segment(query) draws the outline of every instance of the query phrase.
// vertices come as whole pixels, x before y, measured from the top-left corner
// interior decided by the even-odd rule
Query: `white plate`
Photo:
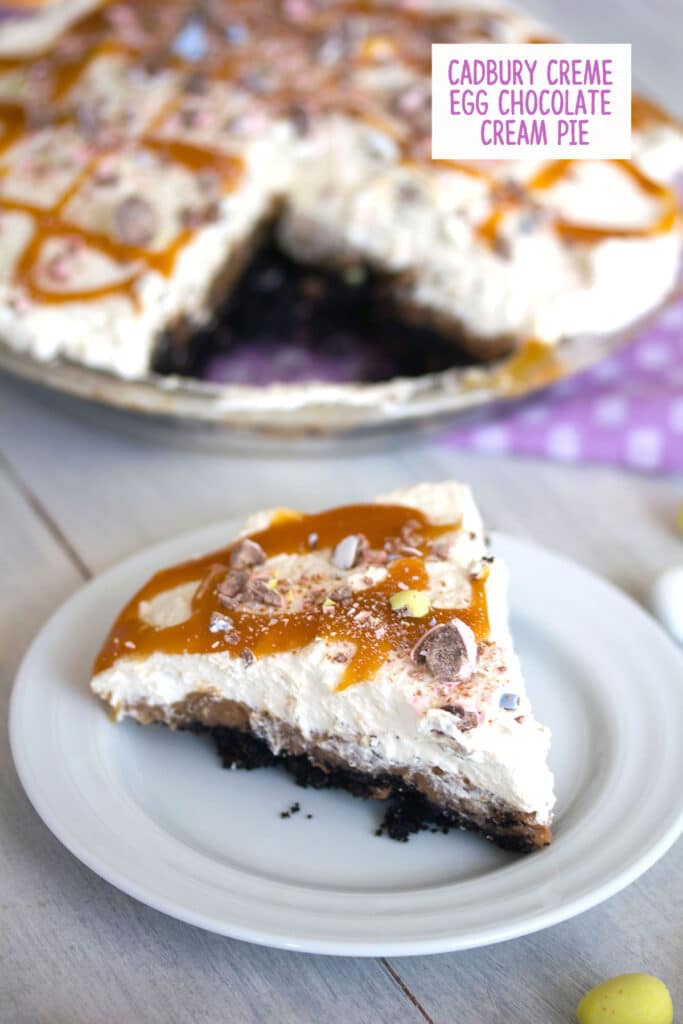
[[[582,569],[526,543],[503,536],[495,537],[495,550],[506,558],[511,568],[513,628],[537,714],[553,731],[551,764],[556,776],[558,799],[554,844],[527,857],[508,854],[469,834],[419,834],[406,845],[373,836],[382,806],[338,792],[303,790],[276,768],[249,773],[222,771],[208,739],[127,723],[114,727],[87,687],[90,664],[112,619],[134,589],[159,567],[227,543],[233,528],[225,522],[151,549],[113,568],[74,594],[41,631],[25,658],[13,692],[10,724],[12,749],[19,776],[35,808],[51,830],[82,861],[121,890],[177,918],[237,938],[295,950],[348,955],[409,955],[461,949],[508,939],[551,925],[589,908],[633,881],[665,852],[683,830],[683,750],[679,729],[683,716],[683,659],[656,624],[624,595]],[[283,820],[279,814],[298,801],[301,812]]]

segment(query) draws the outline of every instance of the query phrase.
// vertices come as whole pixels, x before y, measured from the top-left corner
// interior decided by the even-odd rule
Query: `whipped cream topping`
[[[348,653],[346,640],[316,639],[301,650],[271,654],[248,662],[223,650],[205,654],[167,654],[159,650],[142,660],[131,650],[93,678],[92,687],[120,715],[136,715],[142,705],[169,708],[191,696],[205,694],[214,699],[238,701],[252,711],[252,729],[266,731],[265,721],[284,721],[322,749],[344,747],[360,771],[385,771],[397,766],[462,776],[514,807],[536,814],[540,823],[549,821],[553,803],[552,778],[545,764],[550,733],[534,719],[508,629],[505,568],[498,559],[489,565],[480,517],[468,488],[454,483],[420,485],[383,496],[376,501],[418,509],[433,523],[459,522],[459,527],[443,536],[447,554],[438,560],[427,560],[428,584],[426,591],[433,607],[464,608],[470,603],[471,577],[487,570],[486,591],[491,638],[479,644],[474,675],[459,682],[438,680],[408,655],[390,654],[373,678],[339,689]],[[296,605],[298,580],[304,589],[312,577],[339,587],[339,570],[331,570],[330,551],[313,551],[304,555],[281,554],[268,559],[258,570],[274,578],[286,578]],[[166,590],[139,607],[139,615],[156,629],[187,618],[198,581]],[[382,579],[386,567],[360,566],[343,573],[343,584],[355,593]],[[247,527],[262,527],[272,520],[273,513],[260,513]]]
[[[262,16],[258,5],[230,26],[222,42],[237,67],[229,74],[203,75],[204,64],[175,39],[172,61],[157,67],[135,50],[140,32],[132,6],[113,5],[109,47],[93,55],[58,100],[56,124],[39,125],[47,105],[43,79],[26,65],[0,66],[0,105],[23,106],[39,122],[17,139],[0,115],[0,227],[6,254],[0,262],[0,339],[45,360],[60,355],[128,377],[141,377],[150,369],[157,341],[166,328],[184,322],[193,327],[209,320],[216,300],[210,285],[252,242],[261,223],[280,207],[280,243],[295,257],[338,265],[359,260],[394,276],[397,299],[425,319],[493,345],[536,336],[551,344],[568,335],[619,330],[659,303],[673,288],[681,239],[677,223],[650,234],[661,213],[662,198],[651,195],[615,163],[577,163],[563,179],[540,192],[530,185],[539,168],[526,160],[461,168],[429,161],[429,82],[423,44],[431,35],[510,42],[542,37],[539,24],[496,3],[446,0],[428,14],[405,23],[389,4],[369,12],[349,7],[346,33],[328,23],[313,56],[307,27],[278,7],[268,21],[282,33],[252,46],[247,21]],[[156,227],[148,247],[155,253],[192,223],[192,232],[169,273],[106,257],[93,241],[71,244],[80,227],[111,236],[117,205],[132,195],[150,207]],[[683,167],[683,135],[676,125],[651,112],[634,130],[634,162],[657,182],[670,182]],[[149,137],[236,156],[245,166],[229,192],[208,197],[205,177],[176,157],[151,152]],[[32,216],[11,207],[18,202],[46,209],[72,188],[76,191],[60,213],[64,227],[43,245],[33,272],[44,291],[36,295],[15,274],[31,232]],[[611,228],[618,233],[590,242],[564,238],[555,228],[557,218]],[[49,293],[79,293],[132,276],[135,287],[90,298],[54,302]],[[29,26],[14,26],[16,52],[47,46],[45,19],[33,18],[35,42],[25,39]],[[513,183],[517,192],[491,238],[480,230]],[[209,47],[208,29],[190,21],[185,26],[201,53]],[[82,184],[78,177],[100,151],[104,155]],[[63,20],[51,13],[47,24],[55,38]],[[292,82],[309,82],[307,94],[292,93]],[[69,0],[63,6],[75,16],[84,4]],[[436,17],[439,11],[455,20],[445,30]],[[64,109],[74,111],[74,123],[59,123]],[[618,237],[622,229],[644,230],[642,236]],[[249,53],[249,75],[239,63],[244,49]],[[377,28],[372,18],[390,18]],[[124,52],[115,52],[119,33]],[[11,144],[1,150],[6,130]]]

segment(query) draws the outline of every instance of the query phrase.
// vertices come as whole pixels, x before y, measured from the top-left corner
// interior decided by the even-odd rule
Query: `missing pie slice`
[[[386,495],[369,504],[344,506],[310,516],[282,509],[255,514],[238,537],[224,549],[157,573],[132,599],[117,619],[96,661],[92,686],[116,717],[212,733],[225,766],[252,768],[281,762],[302,785],[337,786],[389,802],[383,830],[396,839],[422,827],[475,829],[505,847],[526,851],[550,843],[554,785],[546,761],[550,733],[534,719],[508,628],[505,566],[488,555],[481,519],[468,487],[455,482],[422,484]]]

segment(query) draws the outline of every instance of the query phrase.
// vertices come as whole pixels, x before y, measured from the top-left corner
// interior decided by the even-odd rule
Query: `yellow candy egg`
[[[664,983],[652,975],[640,973],[622,975],[606,981],[594,988],[583,997],[577,1008],[577,1017],[579,1024],[673,1024],[673,1006],[669,992]]]

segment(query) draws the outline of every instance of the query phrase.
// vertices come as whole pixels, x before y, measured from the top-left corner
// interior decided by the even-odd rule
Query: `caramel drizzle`
[[[104,233],[90,231],[70,222],[64,213],[68,202],[96,167],[97,156],[77,178],[77,182],[50,210],[0,197],[0,210],[19,210],[33,217],[35,231],[19,262],[15,278],[32,299],[46,303],[62,303],[97,299],[120,292],[138,305],[136,284],[144,272],[152,269],[167,277],[172,274],[179,254],[192,239],[197,229],[183,229],[162,252],[121,244]],[[362,64],[372,64],[389,56],[401,58],[424,70],[429,65],[429,46],[422,52],[415,42],[417,27],[426,23],[431,34],[445,32],[469,21],[476,27],[479,11],[444,12],[378,5],[375,0],[344,0],[293,25],[281,20],[279,27],[296,37],[307,36],[314,41],[343,15],[377,16],[387,22],[374,34],[365,37],[355,59]],[[67,95],[93,61],[104,54],[119,53],[132,57],[161,56],[155,48],[119,40],[106,15],[106,2],[66,30],[56,43],[56,49],[40,58],[52,80],[51,101],[57,124],[73,124],[73,113],[59,108]],[[134,265],[130,273],[111,283],[88,290],[51,289],[36,280],[41,250],[49,237],[74,236],[119,264]],[[674,229],[680,208],[674,191],[655,182],[628,161],[613,161],[647,194],[659,201],[661,211],[651,224],[640,228],[604,227],[575,223],[559,216],[552,218],[554,229],[567,241],[594,244],[609,238],[645,238]],[[148,131],[133,141],[196,173],[209,168],[221,177],[224,194],[236,188],[244,168],[241,159],[209,147],[158,138],[153,132],[179,100],[177,96],[159,114]],[[353,93],[344,96],[346,74],[336,69],[322,73],[317,100],[323,109],[326,88],[333,91],[336,105],[348,108],[347,113],[390,135],[398,145],[405,165],[425,161],[416,138],[402,138],[402,130],[386,111],[374,109],[372,99],[366,106]],[[505,216],[525,200],[501,193],[499,180],[475,163],[437,160],[437,165],[487,181],[493,208],[476,230],[478,238],[494,248]],[[212,53],[206,63],[211,78],[229,80],[249,68],[255,54],[253,45],[231,55]],[[27,134],[26,111],[19,105],[0,102],[1,155]],[[521,188],[532,199],[572,172],[573,161],[558,161],[544,167]],[[633,107],[634,126],[669,120],[655,105],[635,96]],[[161,53],[164,66],[178,70],[195,69],[173,53]],[[0,59],[0,70],[28,69],[35,59]],[[255,17],[253,4],[236,3],[233,10],[246,19]],[[306,97],[306,87],[288,91],[286,101]],[[277,18],[277,9],[266,12],[269,19]],[[530,36],[529,41],[548,41]]]
[[[401,588],[426,589],[430,583],[424,560],[430,540],[457,529],[459,524],[433,525],[419,511],[401,506],[371,504],[348,506],[313,515],[297,515],[251,535],[270,558],[281,553],[302,554],[310,551],[309,536],[316,533],[318,551],[332,548],[347,535],[362,532],[374,551],[400,536],[402,530],[410,526],[417,535],[416,548],[422,556],[410,555],[394,561],[381,581],[355,593],[352,601],[326,604],[310,601],[300,610],[288,610],[286,597],[282,608],[265,608],[260,612],[222,609],[215,588],[229,570],[233,545],[158,573],[138,592],[120,614],[96,660],[93,672],[101,672],[123,657],[146,658],[157,652],[172,654],[210,654],[224,651],[237,658],[247,648],[256,658],[303,649],[317,639],[354,645],[354,651],[344,670],[338,689],[372,679],[391,655],[406,656],[431,625],[448,622],[455,616],[470,625],[478,640],[488,639],[489,629],[485,576],[471,581],[471,599],[468,608],[434,609],[423,619],[403,617],[391,609],[389,598]],[[187,621],[158,630],[140,619],[139,605],[167,590],[198,581]],[[217,611],[227,615],[233,625],[227,634],[210,632],[211,616]]]

